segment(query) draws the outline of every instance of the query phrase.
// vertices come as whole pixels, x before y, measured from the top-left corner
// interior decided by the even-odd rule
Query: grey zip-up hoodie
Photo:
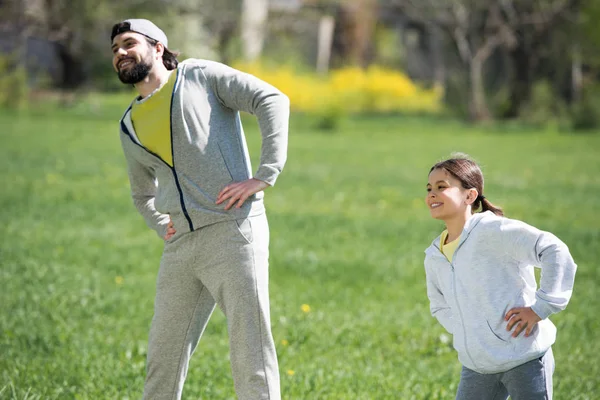
[[[138,139],[131,118],[131,106],[127,110],[121,120],[121,141],[127,163],[133,201],[149,227],[155,230],[161,238],[165,236],[169,215],[177,231],[177,236],[213,223],[256,215],[264,213],[263,191],[251,196],[240,209],[235,208],[225,211],[226,202],[219,205],[215,204],[219,191],[230,182],[247,180],[252,177],[273,185],[286,162],[289,112],[289,99],[274,87],[250,75],[213,61],[190,59],[182,62],[173,73],[177,73],[171,101],[171,114],[170,135],[173,160],[172,166],[144,147]],[[251,173],[251,167],[239,111],[245,111],[257,117],[262,137],[260,164],[255,174]]]
[[[577,267],[572,258],[566,245],[551,233],[542,231],[523,222],[497,216],[489,211],[475,214],[467,220],[450,264],[440,249],[440,236],[426,249],[425,264],[427,287],[431,313],[453,337],[453,346],[457,351],[460,362],[469,369],[486,374],[506,371],[543,355],[556,340],[556,327],[547,317],[565,308],[571,296]],[[516,338],[511,337],[513,332],[506,330],[505,314],[514,307],[531,307],[541,319],[528,338],[523,332]],[[540,286],[538,290],[533,267],[541,267]]]

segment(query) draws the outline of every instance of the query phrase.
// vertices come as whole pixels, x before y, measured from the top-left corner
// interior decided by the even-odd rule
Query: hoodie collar
[[[487,211],[474,214],[467,220],[459,238],[458,247],[467,239],[471,232],[479,223],[482,219],[495,215],[490,211]],[[441,234],[435,238],[431,244],[428,249],[434,250],[441,251],[439,245],[441,237]]]
[[[482,219],[495,215],[490,211],[484,211],[486,212],[482,212],[474,214],[466,221],[465,225],[461,234],[461,239],[466,233],[467,237],[473,229],[477,226]]]

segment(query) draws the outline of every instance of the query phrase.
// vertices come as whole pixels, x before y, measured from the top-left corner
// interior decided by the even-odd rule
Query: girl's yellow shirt
[[[448,243],[445,243],[448,234],[448,230],[444,230],[441,235],[440,244],[440,248],[443,254],[445,255],[449,262],[452,262],[452,258],[455,251],[458,245],[460,237]]]

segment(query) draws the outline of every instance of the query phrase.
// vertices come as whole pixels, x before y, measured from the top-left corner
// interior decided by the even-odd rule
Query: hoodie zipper
[[[176,71],[176,79],[171,96],[170,109],[170,131],[171,147],[173,166],[171,166],[158,155],[148,149],[140,143],[134,140],[132,136],[124,122],[125,117],[131,110],[131,106],[128,108],[121,120],[121,128],[127,135],[132,142],[140,147],[148,153],[154,156],[168,167],[172,172],[177,189],[179,193],[180,205],[183,213],[188,223],[190,231],[194,231],[194,227],[185,205],[183,194],[179,181],[177,173],[174,166],[175,164],[175,158],[173,142],[173,124],[172,120],[173,96],[179,80],[179,71]]]
[[[176,80],[174,84],[171,96],[170,109],[170,130],[171,148],[173,164],[172,172],[174,176],[175,181],[180,197],[180,202],[184,216],[185,216],[189,226],[190,232],[194,231],[194,227],[185,205],[183,194],[175,168],[175,155],[173,141],[173,104],[174,94],[179,82],[180,74],[180,70],[176,70]]]
[[[440,247],[439,251],[446,263],[450,265],[452,273],[452,290],[456,305],[459,315],[461,322],[465,320],[464,319],[456,291],[456,276],[454,263],[449,261],[446,257],[442,252]],[[468,349],[467,343],[467,339],[466,330],[464,323],[460,323],[463,331],[463,342],[466,353],[473,365],[478,366],[475,362]],[[455,250],[452,259],[455,260],[456,255],[458,251],[462,246],[467,239],[465,236],[465,239],[461,241]]]

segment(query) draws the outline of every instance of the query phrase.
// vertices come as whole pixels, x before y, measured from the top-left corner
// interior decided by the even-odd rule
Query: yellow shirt
[[[145,99],[135,101],[132,107],[131,116],[136,135],[141,144],[147,149],[158,156],[169,165],[173,167],[173,161],[171,145],[171,128],[170,123],[171,101],[172,94],[176,78],[176,72],[172,72],[168,80],[162,87]]]
[[[456,239],[451,242],[447,243],[445,243],[446,239],[448,235],[448,231],[444,230],[441,235],[440,244],[440,248],[442,252],[450,262],[452,262],[452,258],[455,251],[457,247],[459,242],[459,238]]]

